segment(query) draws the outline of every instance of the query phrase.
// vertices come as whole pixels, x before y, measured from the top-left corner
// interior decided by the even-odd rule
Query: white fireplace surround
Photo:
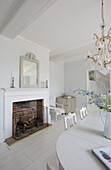
[[[12,116],[13,109],[12,111],[13,107],[13,102],[24,101],[35,100],[40,99],[44,99],[44,106],[47,106],[49,109],[49,89],[43,88],[11,88],[13,89],[9,88],[11,89],[2,89],[3,91],[3,126],[4,140],[10,137],[12,137],[12,117],[13,115]],[[48,121],[50,124],[50,119],[49,112],[48,110]]]

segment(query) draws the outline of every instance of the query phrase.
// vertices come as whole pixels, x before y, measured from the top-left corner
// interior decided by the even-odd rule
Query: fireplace
[[[1,94],[2,98],[3,106],[0,107],[2,107],[3,121],[3,135],[2,133],[3,139],[1,140],[5,141],[7,139],[12,137],[14,133],[13,125],[14,127],[13,120],[13,104],[16,103],[28,101],[42,100],[43,103],[42,107],[43,107],[42,111],[43,115],[43,120],[44,124],[48,122],[50,125],[51,117],[50,119],[49,108],[49,89],[47,88],[3,88],[3,93]],[[1,138],[1,133],[0,135],[0,140]],[[47,114],[48,116],[48,117],[46,116]]]
[[[48,126],[48,119],[47,108],[43,106],[44,100],[42,99],[37,100],[24,101],[14,102],[13,105],[13,113],[12,130],[12,137],[17,140],[21,139],[31,134]]]

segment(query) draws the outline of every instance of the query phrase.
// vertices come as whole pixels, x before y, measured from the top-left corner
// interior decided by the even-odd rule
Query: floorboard
[[[30,136],[29,137],[18,142],[9,147],[6,143],[1,143],[0,146],[0,170],[46,170],[46,162],[49,162],[58,170],[58,165],[59,163],[56,154],[56,143],[59,136],[64,130],[64,124],[63,119],[62,117],[58,117],[58,119],[55,123],[55,121],[52,122],[52,126],[49,127]]]

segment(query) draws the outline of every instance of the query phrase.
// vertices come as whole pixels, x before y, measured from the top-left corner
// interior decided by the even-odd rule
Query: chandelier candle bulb
[[[103,50],[104,48],[104,44],[102,42],[101,47]]]
[[[48,88],[48,80],[46,80],[46,88]]]
[[[89,50],[87,53],[89,57],[91,53],[90,52]]]
[[[100,48],[102,47],[100,41],[98,44],[99,49]]]
[[[12,70],[11,73],[11,77],[14,77],[13,72]]]

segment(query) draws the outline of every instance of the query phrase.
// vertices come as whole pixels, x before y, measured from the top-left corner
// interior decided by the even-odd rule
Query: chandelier
[[[88,50],[88,54],[86,60],[89,59],[93,60],[94,63],[98,66],[102,67],[106,69],[106,66],[108,69],[107,65],[110,64],[111,64],[111,27],[109,30],[106,36],[104,35],[104,31],[105,25],[103,13],[103,0],[102,1],[101,12],[102,24],[100,25],[101,29],[101,37],[99,38],[100,37],[96,34],[94,34],[95,42],[96,52],[95,54],[91,54]]]

